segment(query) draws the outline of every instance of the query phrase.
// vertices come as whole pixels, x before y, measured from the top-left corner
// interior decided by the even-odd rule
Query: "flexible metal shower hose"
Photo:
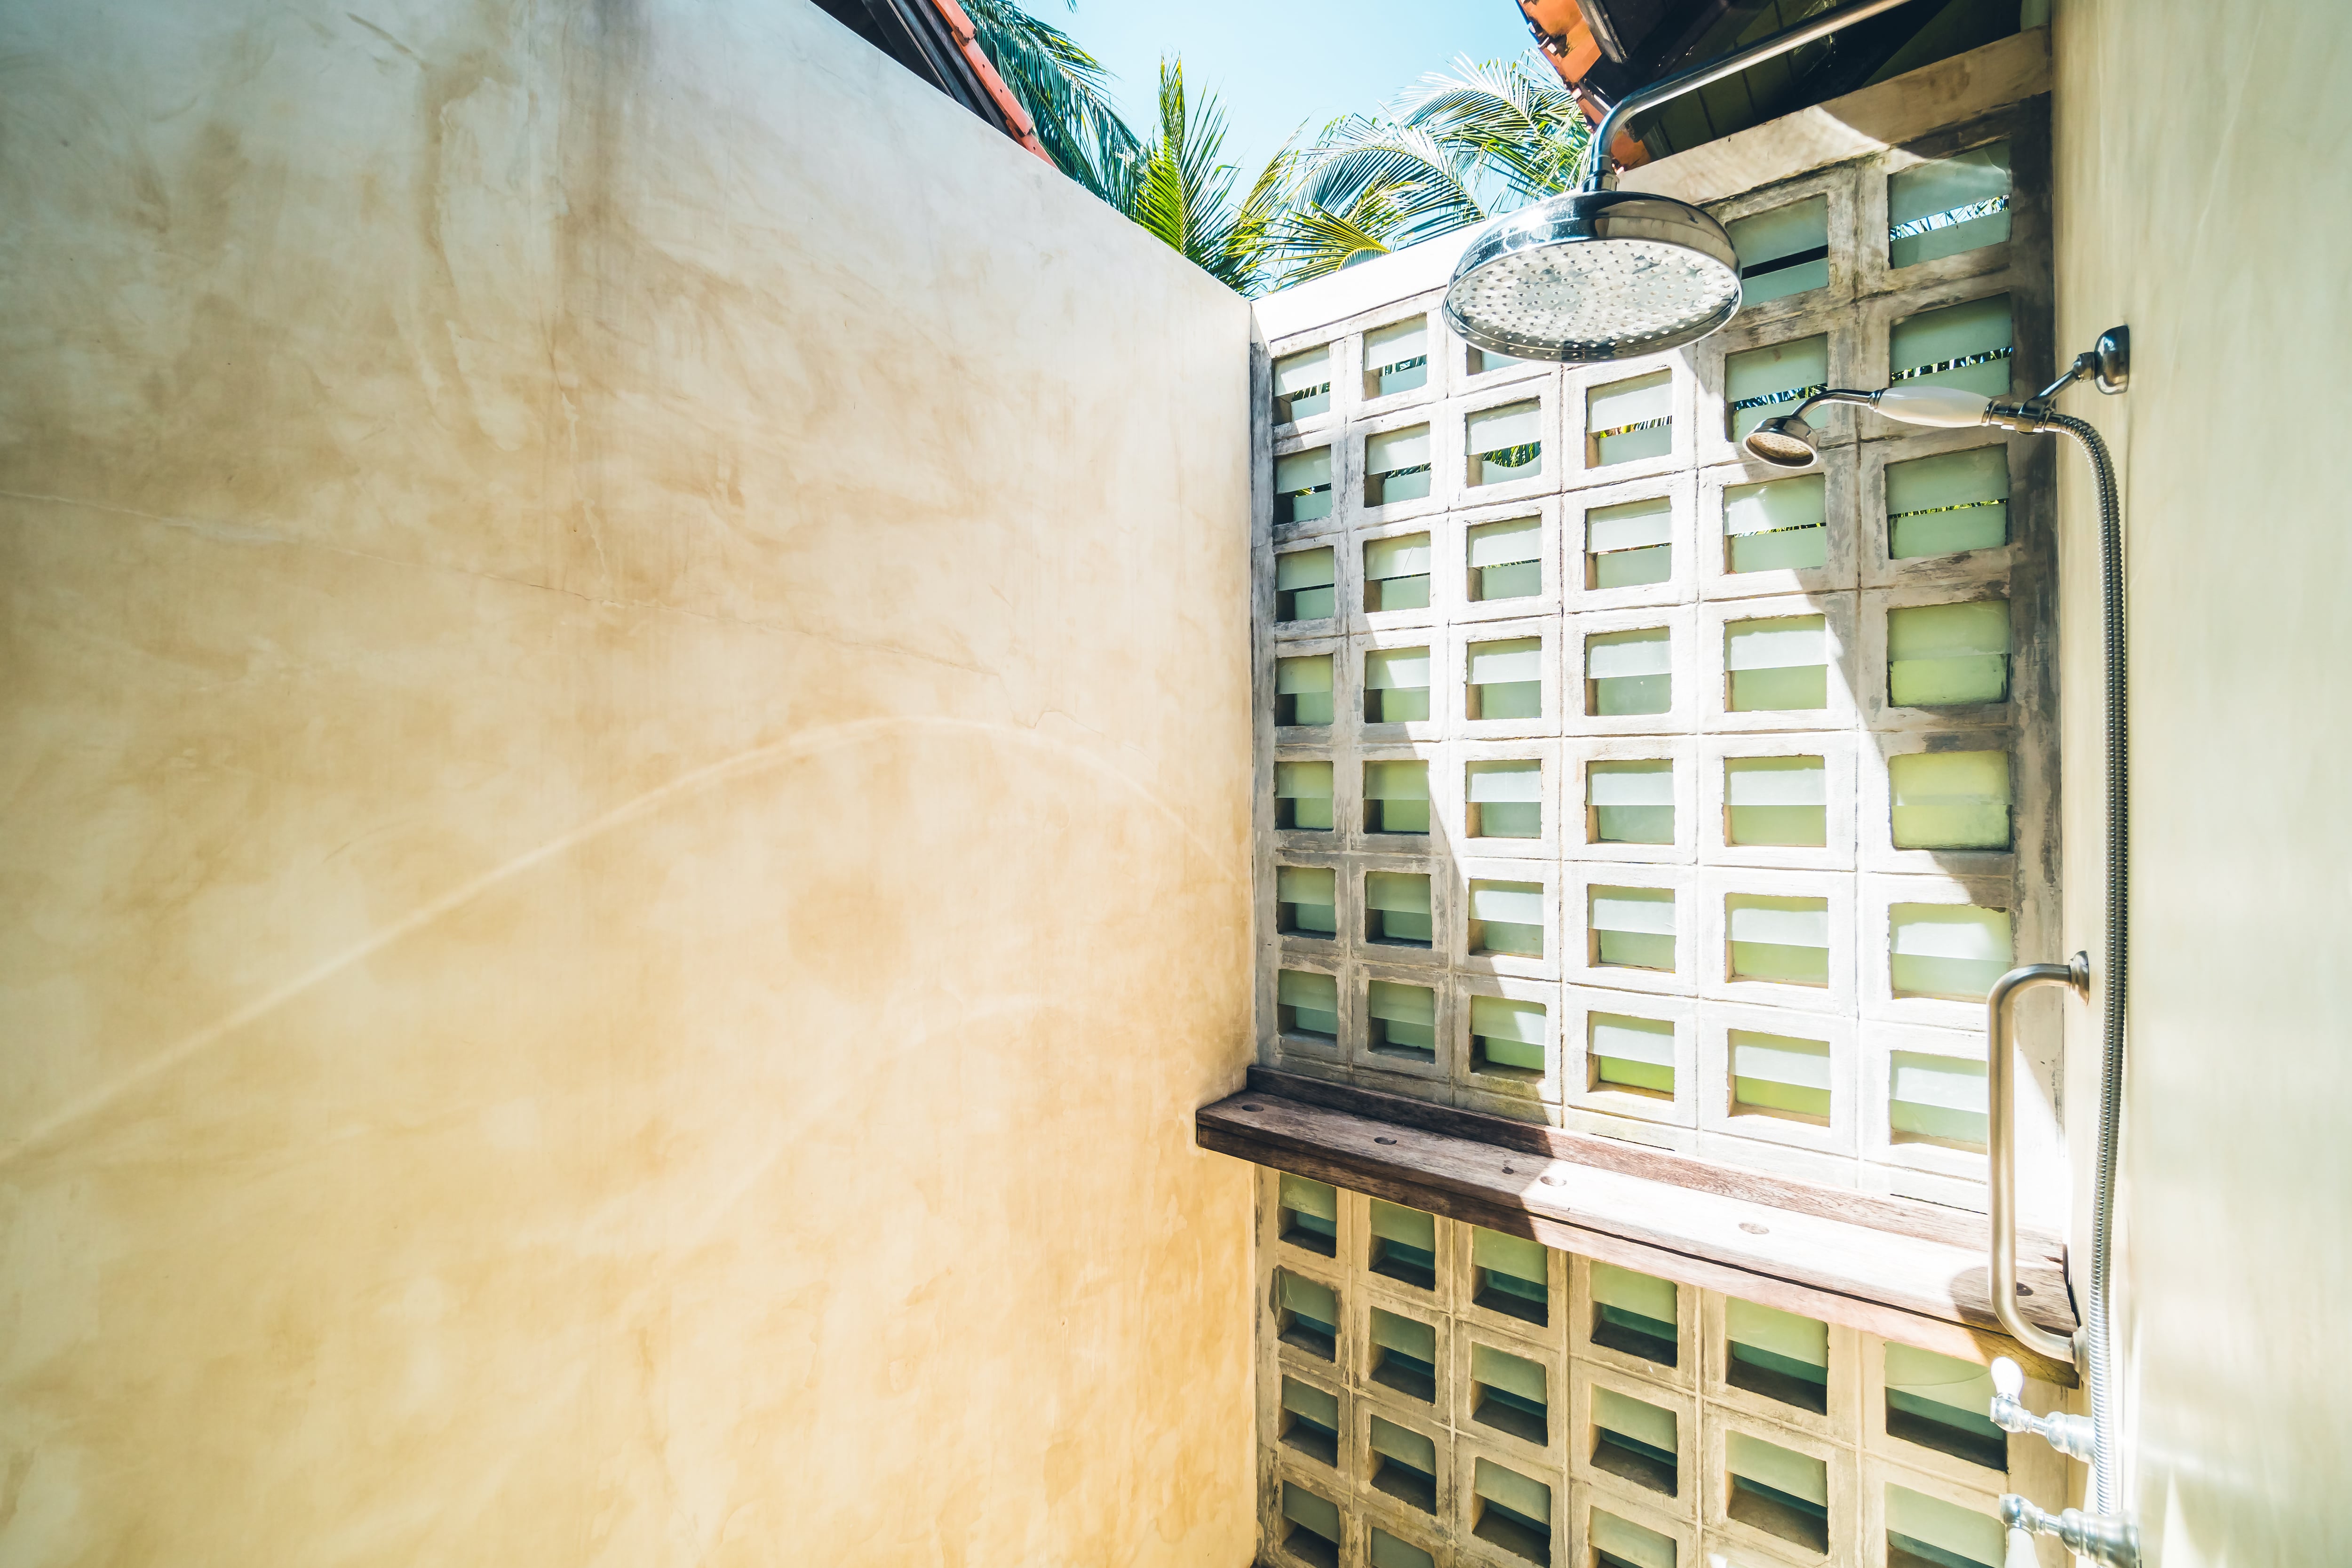
[[[2089,1385],[2095,1441],[2094,1511],[2114,1517],[2122,1508],[2109,1319],[2109,1274],[2124,1058],[2127,971],[2128,810],[2128,746],[2125,582],[2118,496],[2110,453],[2095,428],[2080,418],[2054,414],[2045,416],[2044,428],[2063,430],[2082,444],[2095,471],[2101,521],[2101,568],[2105,664],[2105,942],[2102,969],[2103,1048],[2089,1297],[2084,1316],[2086,1379]]]

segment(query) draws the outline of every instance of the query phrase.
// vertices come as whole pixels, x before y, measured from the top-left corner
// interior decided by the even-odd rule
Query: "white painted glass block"
[[[1329,447],[1309,449],[1276,458],[1275,466],[1276,519],[1276,522],[1301,522],[1328,517],[1331,510],[1331,455]]]
[[[1588,1054],[1593,1064],[1594,1087],[1623,1089],[1666,1096],[1675,1093],[1675,1029],[1672,1022],[1594,1012],[1588,1016]]]
[[[2009,396],[2013,341],[2011,298],[2004,294],[1920,313],[1895,322],[1890,335],[1891,381],[1906,386],[1945,385],[1996,398]]]
[[[1469,717],[1481,720],[1534,718],[1541,715],[1540,638],[1519,638],[1469,645],[1467,651],[1467,683],[1475,708]]]
[[[1635,1568],[1677,1568],[1675,1543],[1672,1538],[1623,1519],[1597,1506],[1590,1511],[1589,1534],[1592,1548]]]
[[[1591,837],[1593,842],[1672,844],[1675,836],[1673,762],[1667,758],[1589,762],[1586,771]]]
[[[1966,1059],[1895,1051],[1890,1060],[1889,1123],[1896,1142],[1923,1139],[1959,1144],[1971,1149],[1982,1149],[1986,1140],[1988,1099],[1985,1065]]]
[[[1372,384],[1366,389],[1373,395],[1382,395],[1423,386],[1427,381],[1428,325],[1425,316],[1365,334],[1365,362]]]
[[[2010,601],[1997,599],[1889,609],[1886,621],[1890,701],[1898,706],[1923,707],[1998,702],[2007,698],[2011,627]]]
[[[1279,1178],[1279,1204],[1281,1208],[1337,1225],[1337,1191],[1332,1185],[1285,1173]]]
[[[1473,932],[1472,951],[1540,958],[1544,951],[1543,889],[1538,883],[1474,880],[1469,885],[1470,917],[1480,928]]]
[[[1364,547],[1365,567],[1368,579],[1382,580],[1427,574],[1431,569],[1431,538],[1426,533],[1366,542]]]
[[[1538,1405],[1549,1404],[1549,1393],[1542,1365],[1475,1342],[1472,1345],[1472,1374],[1474,1381],[1509,1393]]]
[[[1734,1345],[1764,1352],[1781,1360],[1826,1372],[1829,1363],[1829,1327],[1824,1321],[1728,1297],[1726,1301],[1727,1339]]]
[[[1429,648],[1370,649],[1366,655],[1365,677],[1368,689],[1381,690],[1426,689],[1430,682],[1431,660]]]
[[[1672,707],[1670,633],[1667,627],[1655,627],[1590,636],[1585,641],[1589,713],[1598,716],[1636,716],[1668,712]]]
[[[1728,974],[1732,979],[1820,986],[1827,984],[1829,963],[1829,918],[1826,899],[1736,894],[1726,896],[1727,935],[1729,952]]]
[[[1333,676],[1331,655],[1276,659],[1276,723],[1293,725],[1328,725],[1333,721],[1332,685]]]
[[[1328,345],[1284,357],[1274,363],[1275,422],[1286,423],[1326,413],[1330,410],[1331,355]]]
[[[1888,180],[1889,267],[1899,268],[2007,241],[2011,232],[2011,175],[2009,142],[2003,141],[1894,174]]]
[[[1283,553],[1276,556],[1277,620],[1297,621],[1331,617],[1336,612],[1336,552],[1331,546]]]
[[[1286,910],[1289,930],[1329,935],[1337,933],[1335,873],[1328,868],[1278,867],[1277,871],[1277,900]]]
[[[1480,525],[1468,531],[1467,564],[1475,569],[1538,563],[1541,552],[1540,519],[1531,517]]]
[[[1468,450],[1474,454],[1484,455],[1538,440],[1540,403],[1531,400],[1471,414],[1466,418]]]
[[[1647,968],[1670,973],[1675,969],[1675,898],[1673,889],[1595,886],[1590,889],[1590,923],[1595,938],[1597,963],[1601,965]]]
[[[1278,974],[1277,1000],[1286,1016],[1280,1021],[1285,1031],[1337,1038],[1339,1029],[1337,977],[1304,972],[1283,970]]]
[[[1672,373],[1662,371],[1591,389],[1587,395],[1587,423],[1592,448],[1590,460],[1596,467],[1665,455],[1672,450]]]
[[[1466,801],[1476,809],[1471,836],[1482,837],[1540,837],[1541,763],[1534,760],[1468,763],[1465,772]]]
[[[1332,763],[1318,762],[1278,763],[1274,765],[1278,827],[1328,830],[1334,826]]]
[[[1998,445],[1891,464],[1885,472],[1891,558],[1913,559],[2000,547],[2008,542],[2010,480],[2007,447]]]
[[[1486,374],[1533,362],[1490,350],[1484,350],[1472,346],[1466,350],[1465,363],[1469,374],[1474,375]]]
[[[1765,418],[1791,411],[1801,399],[1827,386],[1828,340],[1825,334],[1729,354],[1726,363],[1726,395],[1729,438],[1738,442]]]
[[[1471,1032],[1490,1040],[1512,1042],[1537,1048],[1534,1065],[1541,1066],[1540,1047],[1544,1045],[1547,1010],[1542,1004],[1529,1001],[1475,994],[1471,999]]]
[[[1726,489],[1724,527],[1730,542],[1730,570],[1735,573],[1778,569],[1814,569],[1826,564],[1825,476],[1814,474]]]
[[[1673,518],[1671,500],[1664,497],[1596,509],[1587,514],[1588,586],[1598,589],[1632,586],[1666,581],[1672,574],[1671,539]]]
[[[1367,468],[1372,473],[1391,473],[1428,464],[1431,460],[1431,438],[1429,426],[1422,425],[1401,430],[1372,435],[1367,440]]]
[[[1824,616],[1764,618],[1729,623],[1726,628],[1726,666],[1729,675],[1728,707],[1733,711],[1820,710],[1827,706],[1827,642]]]
[[[1818,195],[1726,225],[1740,266],[1743,306],[1750,306],[1828,285],[1827,196]]]
[[[1893,987],[1897,994],[1942,997],[1970,1002],[1982,1002],[1992,982],[2014,964],[2011,917],[2006,910],[1951,904],[1897,903],[1890,906],[1890,951]]]
[[[1284,1481],[1282,1492],[1282,1507],[1285,1519],[1336,1547],[1341,1539],[1340,1514],[1336,1505],[1294,1482]]]
[[[1677,1421],[1675,1413],[1597,1384],[1591,1388],[1592,1417],[1595,1426],[1672,1455],[1677,1448]]]
[[[2010,756],[2005,751],[1918,752],[1894,756],[1888,760],[1893,842],[1897,848],[2007,849],[2011,844]]]
[[[1832,1062],[1827,1042],[1743,1030],[1730,1030],[1727,1035],[1733,1086],[1733,1112],[1750,1111],[1790,1114],[1826,1121],[1831,1113]]]
[[[1827,776],[1824,758],[1817,756],[1726,758],[1726,833],[1728,843],[1746,846],[1823,847],[1826,843]]]
[[[1945,1568],[1999,1568],[2004,1559],[2004,1530],[1999,1519],[1889,1482],[1885,1491],[1885,1519],[1890,1555],[1898,1550],[1911,1558]]]

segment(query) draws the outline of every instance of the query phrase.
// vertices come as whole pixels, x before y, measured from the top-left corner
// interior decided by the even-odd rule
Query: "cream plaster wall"
[[[2344,784],[2352,763],[2343,673],[2352,661],[2352,533],[2347,531],[2341,456],[2352,411],[2338,362],[2352,328],[2345,249],[2352,238],[2352,12],[2332,0],[2147,5],[2145,0],[2059,0],[2053,19],[2059,347],[2071,353],[2118,321],[2134,329],[2135,384],[2126,397],[2072,393],[2065,405],[2110,433],[2126,489],[2132,660],[2133,1007],[2124,1164],[2121,1329],[2130,1373],[2132,1496],[2162,1567],[2335,1565],[2352,1559],[2352,1512],[2342,1492],[2352,1466],[2352,973],[2344,934],[2352,896],[2352,826]],[[2095,512],[2084,469],[2070,453],[2063,470],[2069,941],[2096,952],[2101,926],[2099,681]],[[2094,1015],[2074,1008],[2069,1093],[2079,1173],[2089,1173],[2096,1058]]]
[[[1252,1549],[1248,1169],[1192,1148],[1190,1111],[1234,1086],[1248,1055],[1247,308],[800,1],[35,4],[0,22],[0,1563],[1229,1564]]]

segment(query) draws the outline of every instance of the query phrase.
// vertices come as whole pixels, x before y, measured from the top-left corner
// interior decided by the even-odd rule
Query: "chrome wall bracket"
[[[2138,1568],[2140,1558],[2137,1528],[2126,1521],[2093,1515],[2071,1508],[2053,1515],[2013,1493],[2000,1497],[2001,1518],[2008,1531],[2009,1549],[2006,1554],[2011,1563],[2035,1563],[2030,1538],[2036,1535],[2056,1536],[2072,1552],[2114,1568]]]
[[[2004,1430],[2020,1435],[2039,1436],[2062,1454],[2088,1463],[2095,1454],[2094,1425],[2088,1417],[2054,1413],[2045,1416],[2034,1416],[2021,1401],[2025,1374],[2016,1362],[2005,1356],[1995,1358],[1990,1369],[1996,1393],[1990,1408],[1990,1420]]]

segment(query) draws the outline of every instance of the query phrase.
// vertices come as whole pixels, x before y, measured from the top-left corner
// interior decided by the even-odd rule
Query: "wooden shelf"
[[[1988,1300],[1986,1222],[1981,1215],[1738,1170],[1690,1157],[1255,1068],[1245,1091],[1198,1111],[1195,1141],[1211,1150],[1685,1283],[1961,1356],[2011,1355],[2035,1376],[2072,1385],[2074,1369],[2029,1352],[1999,1330]],[[2019,1271],[2027,1319],[2061,1334],[2074,1331],[2060,1243],[2043,1235],[2021,1239]]]

